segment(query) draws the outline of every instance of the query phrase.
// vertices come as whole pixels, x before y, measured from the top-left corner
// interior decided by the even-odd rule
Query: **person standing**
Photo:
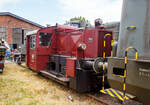
[[[14,60],[16,63],[17,58],[17,56],[18,58],[20,54],[18,50],[16,49],[15,48],[13,52],[14,56]]]

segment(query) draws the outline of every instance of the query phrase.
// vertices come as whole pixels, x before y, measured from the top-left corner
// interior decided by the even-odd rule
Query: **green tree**
[[[81,16],[78,17],[75,17],[70,19],[70,21],[83,21],[87,23],[88,23],[90,22],[83,17]]]
[[[78,24],[78,27],[81,27],[79,28],[84,27],[88,27],[86,26],[91,27],[91,25],[88,19],[87,21],[84,17],[80,16],[78,17],[74,17],[70,19],[70,20],[65,22],[64,24],[66,25],[70,25],[73,26]]]

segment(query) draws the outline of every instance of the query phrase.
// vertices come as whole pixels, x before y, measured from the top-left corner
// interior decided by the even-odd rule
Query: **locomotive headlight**
[[[86,49],[86,44],[82,43],[78,45],[80,46],[77,48],[84,50]]]

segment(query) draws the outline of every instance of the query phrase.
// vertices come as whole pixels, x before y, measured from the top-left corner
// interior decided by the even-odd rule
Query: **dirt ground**
[[[101,105],[94,101],[94,100],[87,97],[83,94],[76,93],[76,92],[51,80],[38,75],[37,73],[27,69],[21,67],[15,64],[13,64],[9,63],[11,64],[6,64],[5,67],[3,74],[0,74],[0,105]],[[71,96],[73,99],[73,101],[72,101],[67,97]]]

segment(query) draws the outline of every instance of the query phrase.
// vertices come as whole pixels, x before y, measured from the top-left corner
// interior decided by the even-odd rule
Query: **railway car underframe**
[[[75,58],[71,58],[67,56],[52,55],[50,56],[49,57],[49,62],[47,64],[48,67],[47,70],[41,71],[39,72],[43,75],[60,83],[64,85],[67,85],[68,87],[73,89],[77,91],[78,92],[84,92],[95,91],[99,91],[99,88],[100,90],[102,84],[101,83],[102,75],[100,74],[95,73],[95,71],[93,69],[93,65],[94,59],[84,59],[76,60]],[[108,87],[108,85],[106,82],[106,87]]]

